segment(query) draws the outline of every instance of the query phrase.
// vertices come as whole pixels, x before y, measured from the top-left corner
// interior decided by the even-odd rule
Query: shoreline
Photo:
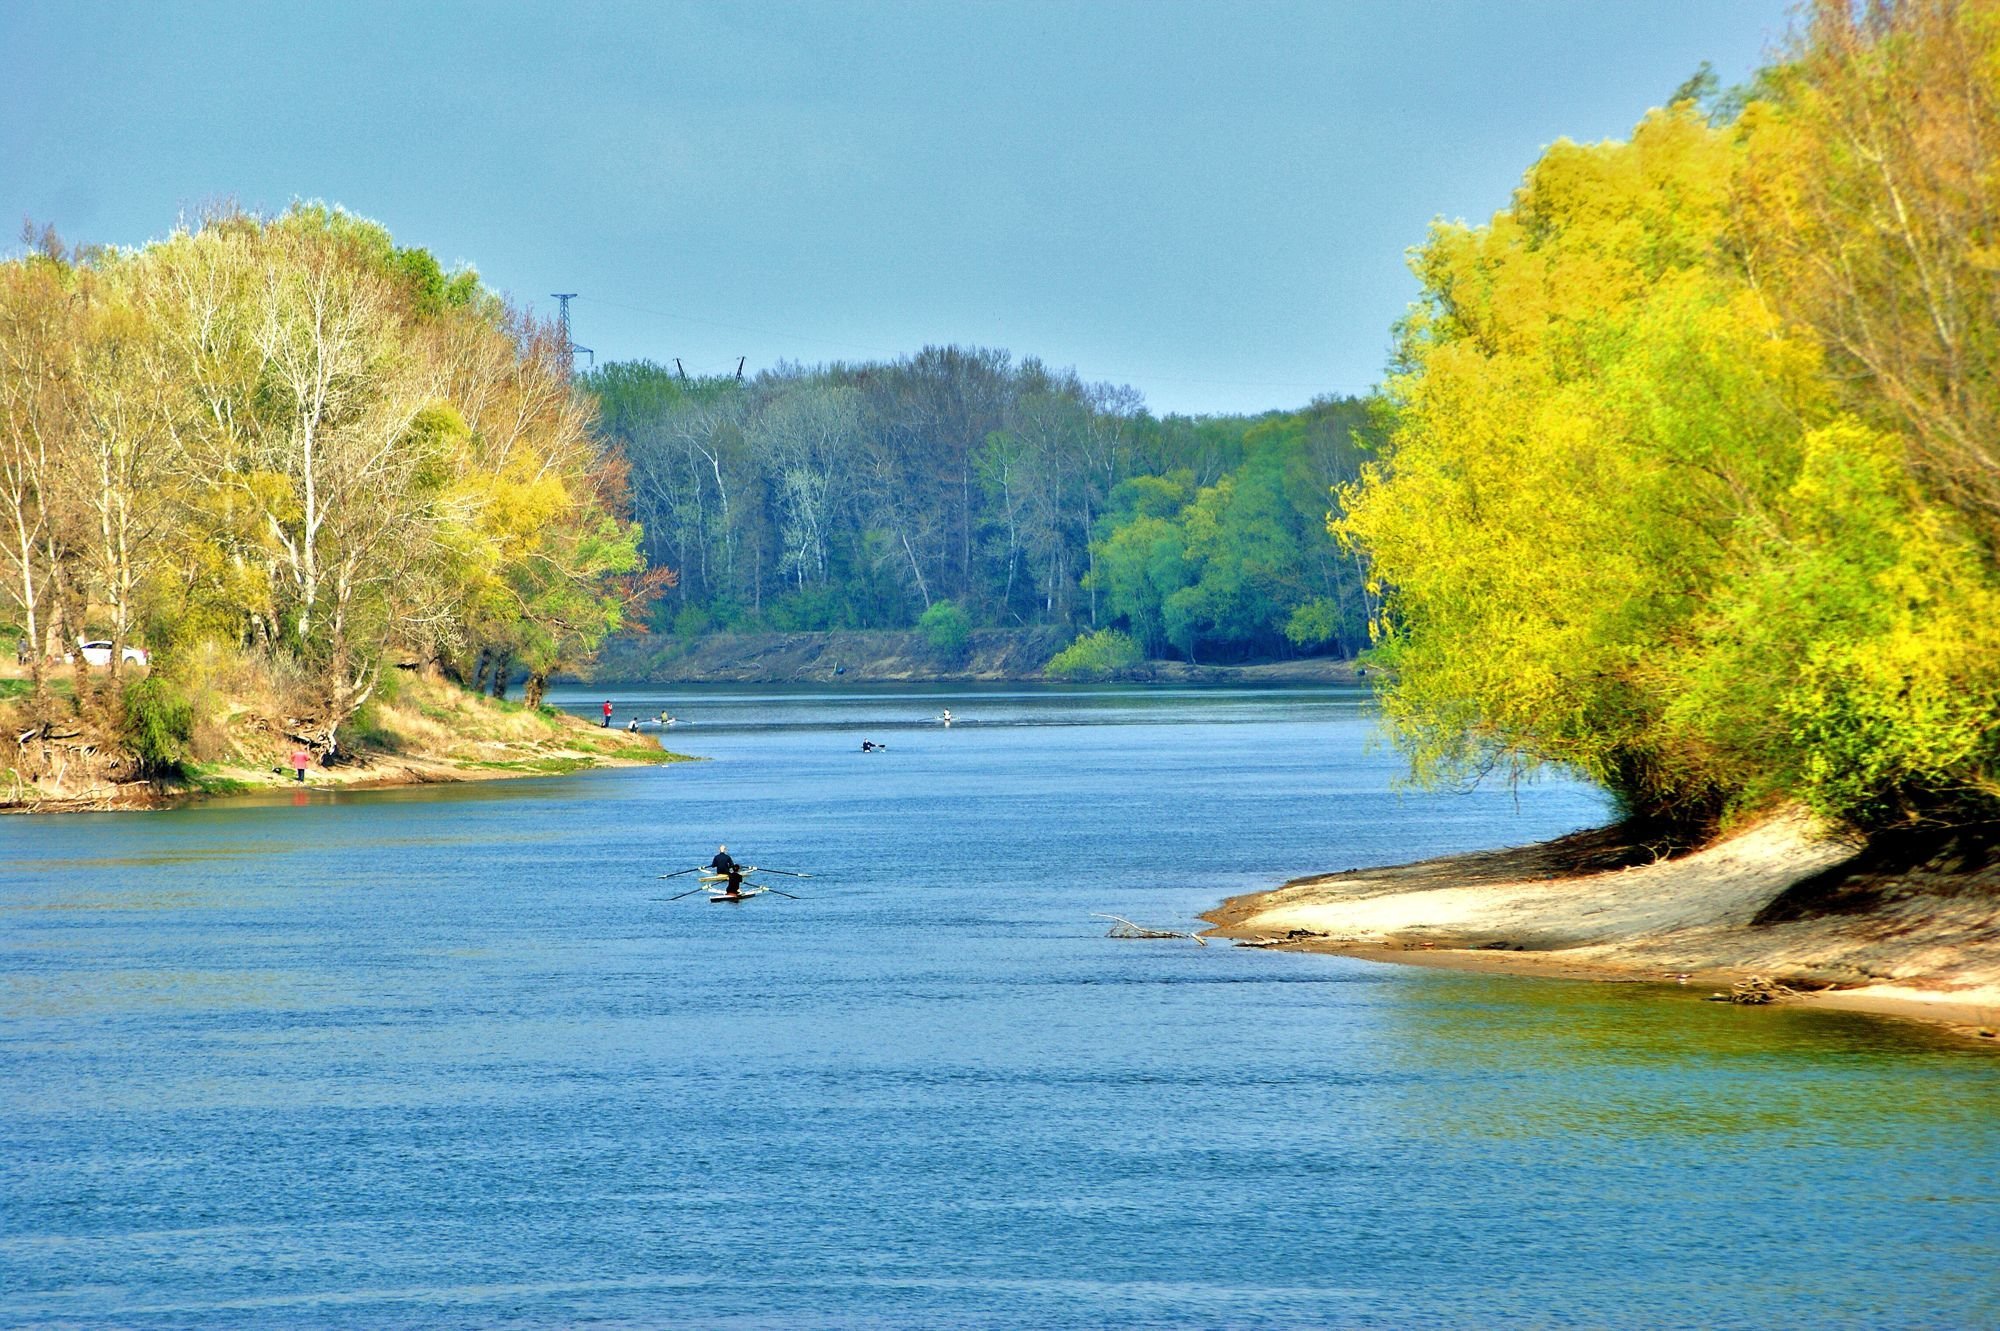
[[[1075,636],[1069,629],[976,629],[959,648],[933,647],[917,630],[860,630],[721,632],[686,641],[668,635],[632,634],[607,644],[600,661],[587,677],[563,676],[557,682],[588,687],[611,685],[659,687],[688,684],[1043,683],[1092,682],[1050,679],[1044,665]],[[1354,660],[1330,657],[1302,657],[1251,663],[1204,665],[1172,660],[1148,660],[1096,682],[1176,684],[1358,683],[1366,670]]]
[[[1946,1028],[1981,1046],[2000,1048],[2000,870],[1947,838],[1874,849],[1827,834],[1802,814],[1786,812],[1686,854],[1663,859],[1621,827],[1596,829],[1535,845],[1296,879],[1274,889],[1230,897],[1203,915],[1206,935],[1273,950],[1331,953],[1376,962],[1602,983],[1676,983],[1728,994],[1754,977],[1791,988],[1776,1003],[1870,1013]]]
[[[379,706],[372,726],[330,765],[313,763],[300,783],[288,761],[295,750],[314,752],[302,724],[237,702],[219,722],[228,739],[208,761],[188,761],[179,776],[162,781],[130,779],[131,758],[87,733],[45,744],[39,757],[40,778],[0,772],[0,814],[139,812],[178,808],[236,795],[368,790],[560,775],[601,768],[651,766],[698,759],[665,749],[661,732],[600,727],[576,716],[483,698],[439,681],[412,681],[396,701]]]
[[[54,797],[33,802],[0,800],[0,815],[41,815],[65,813],[117,812],[140,813],[188,807],[239,796],[367,791],[570,775],[581,771],[662,765],[702,759],[661,748],[659,759],[603,754],[559,768],[466,768],[435,756],[373,751],[332,768],[313,768],[303,784],[290,776],[230,769],[226,776],[205,772],[194,783],[125,782],[93,787],[71,796]]]

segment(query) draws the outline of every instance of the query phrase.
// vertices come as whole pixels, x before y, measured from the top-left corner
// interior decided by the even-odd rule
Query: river
[[[1730,1008],[1673,987],[1527,980],[1165,941],[1109,940],[1097,911],[1180,928],[1222,897],[1291,875],[1534,840],[1603,820],[1601,796],[1567,780],[1433,795],[1403,791],[1365,694],[1339,690],[923,689],[613,691],[618,717],[674,709],[670,746],[708,761],[455,787],[254,797],[159,813],[8,818],[0,836],[0,1324],[93,1327],[1759,1327],[2000,1326],[2000,1058],[1919,1027],[1850,1013]],[[656,875],[706,860],[723,840],[743,859],[814,876],[771,880],[794,895],[715,905]],[[553,700],[589,716],[602,696],[569,690]]]

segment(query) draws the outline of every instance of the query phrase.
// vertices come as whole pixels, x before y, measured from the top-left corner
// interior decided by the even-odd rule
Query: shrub
[[[700,636],[709,631],[713,624],[711,616],[699,606],[688,605],[673,616],[672,629],[674,636],[683,639],[692,639]]]
[[[1114,630],[1106,629],[1083,634],[1047,663],[1043,672],[1048,678],[1074,680],[1100,680],[1119,672],[1133,669],[1144,663],[1144,655],[1138,643],[1130,635]]]
[[[918,621],[918,628],[931,648],[955,654],[964,650],[969,641],[971,630],[970,620],[966,613],[957,603],[950,601],[939,601],[928,607]]]
[[[141,773],[150,779],[177,773],[189,752],[194,730],[194,710],[192,704],[161,676],[149,676],[128,682],[122,692],[123,736],[137,759]]]

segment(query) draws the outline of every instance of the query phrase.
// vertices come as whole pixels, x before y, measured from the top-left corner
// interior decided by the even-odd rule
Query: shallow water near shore
[[[1729,1008],[1672,987],[1536,981],[1168,941],[1107,940],[1099,911],[1178,928],[1223,897],[1301,874],[1537,840],[1602,820],[1601,796],[1563,780],[1453,794],[1401,793],[1362,691],[895,688],[612,691],[617,720],[674,710],[668,746],[712,761],[465,786],[270,795],[147,814],[23,817],[0,823],[0,1324],[81,1326],[1362,1327],[1968,1327],[2000,1325],[2000,1058],[1916,1026],[1847,1013]],[[704,861],[724,839],[743,859],[817,875],[773,882],[800,896],[715,905],[653,875]],[[589,716],[604,695],[565,691],[553,700]]]

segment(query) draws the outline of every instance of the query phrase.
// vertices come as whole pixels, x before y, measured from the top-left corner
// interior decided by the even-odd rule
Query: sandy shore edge
[[[591,755],[588,760],[562,770],[506,770],[466,768],[448,760],[408,755],[371,755],[331,768],[312,768],[303,784],[290,775],[222,769],[219,774],[233,785],[218,790],[134,782],[88,787],[71,796],[19,802],[0,801],[0,815],[93,812],[140,812],[187,807],[229,798],[281,794],[322,794],[561,776],[589,770],[649,766],[700,759],[664,750],[658,759]]]
[[[1962,845],[1925,843],[1887,857],[1827,832],[1802,813],[1787,811],[1686,855],[1664,858],[1622,828],[1597,829],[1537,845],[1298,879],[1274,889],[1231,897],[1206,914],[1208,935],[1283,950],[1335,953],[1370,961],[1598,982],[1676,982],[1721,993],[1756,975],[1800,990],[1782,1003],[1841,1009],[1924,1022],[2000,1048],[2000,867],[1966,860]]]

